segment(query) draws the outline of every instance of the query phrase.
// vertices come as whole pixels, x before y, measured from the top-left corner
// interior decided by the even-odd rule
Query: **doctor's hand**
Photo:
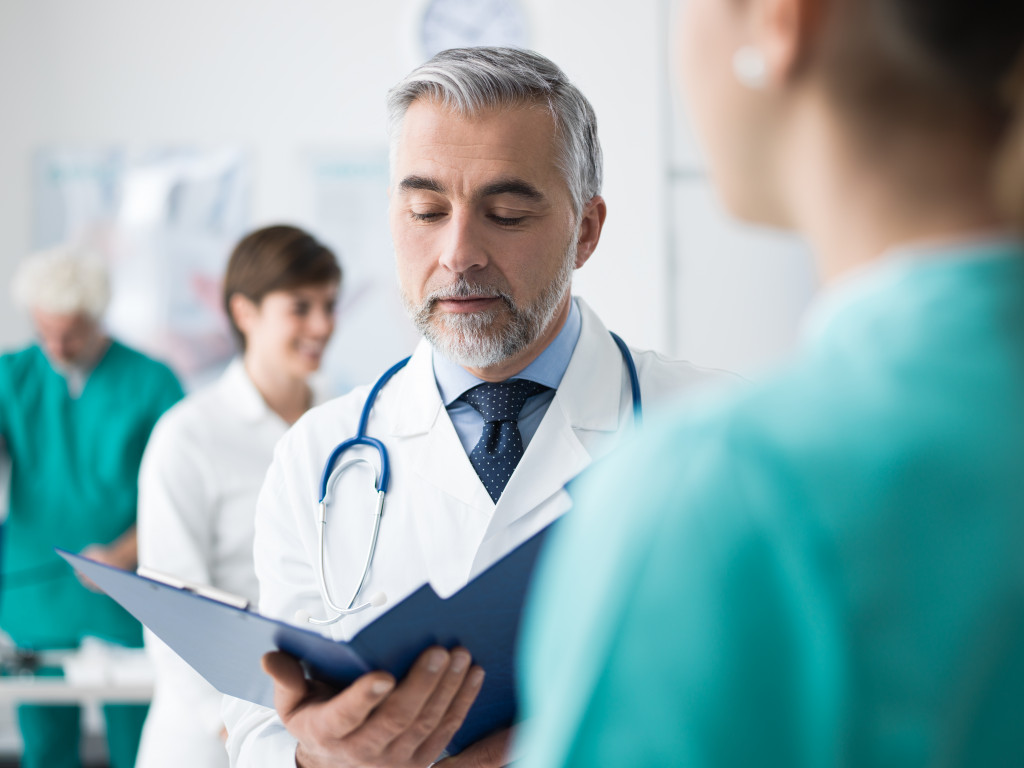
[[[435,761],[463,722],[482,685],[484,674],[480,667],[472,665],[468,651],[459,647],[451,652],[434,646],[423,653],[403,680],[398,683],[386,672],[374,672],[364,675],[339,693],[326,685],[306,678],[298,661],[285,653],[275,652],[263,656],[264,670],[273,678],[275,707],[286,728],[299,742],[295,755],[297,768],[329,768],[355,766],[372,766],[402,768],[425,768]]]
[[[511,739],[512,729],[503,729],[492,734],[471,745],[455,756],[444,759],[435,764],[435,768],[499,768],[506,765]]]

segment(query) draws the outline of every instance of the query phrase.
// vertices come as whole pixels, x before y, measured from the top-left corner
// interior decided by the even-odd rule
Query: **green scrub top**
[[[672,415],[588,476],[575,489],[577,500],[543,559],[523,634],[523,766],[970,766],[1024,765],[1024,264],[1024,251],[1011,240],[920,254],[895,254],[834,290],[817,319],[817,330],[794,367],[738,396]]]
[[[82,586],[69,567],[53,551],[54,546],[76,552],[92,544],[109,544],[135,524],[138,470],[146,441],[159,416],[182,396],[182,388],[168,367],[114,341],[87,379],[79,398],[70,397],[65,379],[53,369],[38,345],[0,357],[0,432],[12,463],[9,515],[3,527],[0,625],[21,648],[74,647],[85,634],[129,645],[141,645],[141,626],[113,601]]]

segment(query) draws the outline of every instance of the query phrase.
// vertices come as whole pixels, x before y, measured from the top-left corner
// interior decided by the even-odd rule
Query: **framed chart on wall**
[[[113,335],[132,346],[170,363],[189,389],[215,376],[235,352],[221,305],[221,277],[232,247],[249,224],[250,161],[245,153],[237,148],[165,147],[64,147],[45,147],[35,152],[33,176],[33,249],[40,250],[66,243],[78,244],[101,255],[110,264],[112,299],[104,322]]]

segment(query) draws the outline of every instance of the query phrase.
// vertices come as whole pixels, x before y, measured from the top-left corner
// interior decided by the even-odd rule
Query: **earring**
[[[732,62],[735,76],[739,83],[753,90],[760,90],[764,88],[767,82],[767,64],[763,55],[758,49],[751,46],[744,46],[735,51]]]

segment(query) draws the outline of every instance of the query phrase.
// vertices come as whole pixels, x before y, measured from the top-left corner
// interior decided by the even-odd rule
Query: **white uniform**
[[[608,450],[633,422],[630,380],[621,352],[599,319],[581,300],[582,326],[579,339],[557,392],[497,504],[493,503],[474,470],[445,409],[434,378],[431,346],[422,341],[409,363],[379,392],[369,421],[368,434],[383,440],[390,454],[391,478],[376,554],[361,597],[384,591],[389,604],[354,615],[323,630],[336,639],[346,639],[427,581],[444,597],[457,591],[473,577],[530,536],[563,514],[572,504],[563,486]],[[334,445],[355,434],[369,387],[363,387],[306,414],[279,444],[258,503],[255,561],[260,584],[260,612],[291,622],[299,609],[319,618],[328,615],[318,589],[318,554],[315,515],[320,473]],[[357,468],[340,476],[331,494],[327,520],[327,577],[335,602],[346,604],[359,579],[372,530],[375,494],[371,472]],[[225,707],[231,765],[248,768],[293,768],[296,744],[273,710],[228,698]],[[651,352],[634,352],[645,407],[722,378],[720,374],[669,360]],[[376,464],[376,453],[362,452]]]
[[[267,406],[239,360],[234,360],[218,380],[175,405],[158,422],[147,446],[140,471],[138,517],[139,563],[195,583],[211,585],[255,601],[259,592],[252,561],[254,517],[257,497],[278,440],[289,425]],[[136,768],[218,768],[229,765],[221,734],[221,695],[154,635],[146,631],[146,648],[156,672],[155,693],[142,737]]]

